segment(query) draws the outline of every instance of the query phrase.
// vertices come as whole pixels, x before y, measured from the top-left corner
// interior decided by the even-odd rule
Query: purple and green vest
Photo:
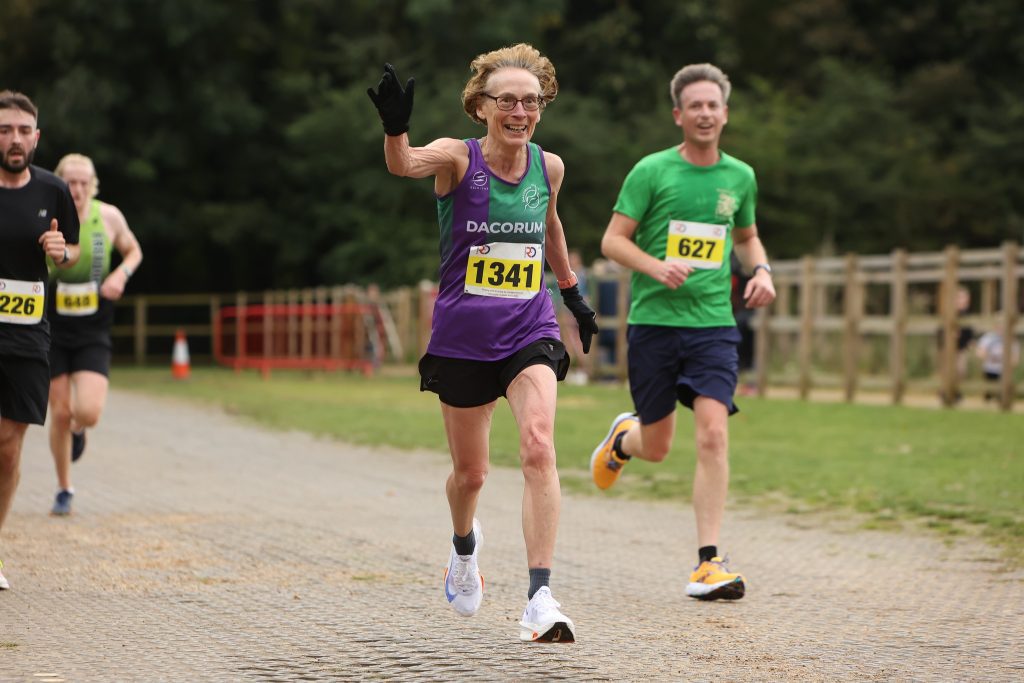
[[[434,309],[428,353],[444,357],[489,361],[502,360],[541,338],[560,338],[550,296],[544,286],[544,255],[546,218],[551,191],[541,147],[529,142],[526,172],[515,184],[497,177],[485,162],[477,139],[466,139],[470,163],[459,185],[449,194],[436,198],[440,231],[440,257],[439,290]]]

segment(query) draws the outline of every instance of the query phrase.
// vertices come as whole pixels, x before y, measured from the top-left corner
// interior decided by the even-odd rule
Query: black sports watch
[[[765,270],[770,275],[772,272],[771,266],[767,263],[756,264],[753,268],[751,275],[756,275],[758,270],[761,269]]]

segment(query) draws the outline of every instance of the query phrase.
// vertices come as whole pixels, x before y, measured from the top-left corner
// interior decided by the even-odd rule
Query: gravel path
[[[451,531],[442,485],[449,467],[446,454],[368,449],[294,433],[271,432],[227,415],[174,401],[113,390],[103,425],[90,433],[89,449],[74,471],[78,490],[71,518],[48,517],[55,483],[43,429],[31,428],[24,452],[22,482],[0,544],[12,590],[0,592],[0,681],[206,681],[415,680],[1024,681],[1024,571],[1007,571],[993,549],[969,538],[950,543],[929,534],[866,531],[838,518],[772,515],[755,509],[729,509],[726,533],[734,565],[748,577],[748,597],[733,603],[700,603],[682,594],[695,545],[691,510],[682,504],[644,503],[586,495],[565,497],[552,589],[579,629],[576,645],[520,644],[516,625],[525,604],[526,566],[520,526],[521,474],[496,468],[488,479],[479,513],[488,539],[480,560],[487,587],[482,611],[468,620],[448,609],[440,587]]]

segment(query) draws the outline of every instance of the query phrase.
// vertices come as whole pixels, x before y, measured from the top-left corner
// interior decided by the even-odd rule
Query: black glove
[[[403,91],[393,66],[385,63],[385,70],[378,85],[376,93],[372,88],[367,88],[367,93],[379,112],[385,132],[389,136],[398,136],[408,131],[413,104],[414,90],[414,78],[409,78]]]
[[[588,353],[590,349],[593,335],[599,331],[596,321],[596,314],[583,299],[579,292],[578,284],[560,290],[565,306],[573,315],[577,322],[583,352]]]

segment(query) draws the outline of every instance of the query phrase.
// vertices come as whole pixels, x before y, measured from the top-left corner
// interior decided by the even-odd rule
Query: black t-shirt
[[[50,172],[35,166],[29,166],[31,180],[25,186],[14,189],[0,187],[0,279],[44,283],[44,290],[49,287],[46,257],[38,240],[49,227],[52,218],[57,218],[58,226],[68,244],[79,244],[79,218],[73,199],[65,183]],[[0,355],[47,359],[49,346],[49,328],[44,311],[42,321],[36,324],[20,324],[0,322]],[[12,305],[11,296],[0,291],[0,308]]]

